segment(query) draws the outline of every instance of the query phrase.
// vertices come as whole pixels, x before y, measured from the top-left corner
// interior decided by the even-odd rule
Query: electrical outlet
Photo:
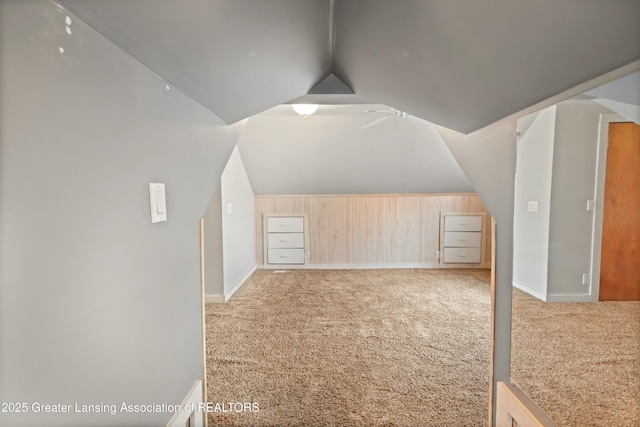
[[[595,200],[587,200],[586,210],[589,211],[594,211],[595,207]]]
[[[311,251],[307,250],[305,252],[305,258],[310,258],[310,252]]]
[[[440,259],[440,251],[435,251],[435,257],[436,259]]]
[[[591,275],[587,273],[584,273],[582,276],[582,284],[585,285],[590,285],[591,281]]]

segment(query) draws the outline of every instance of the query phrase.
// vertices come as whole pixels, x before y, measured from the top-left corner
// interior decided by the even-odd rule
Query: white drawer
[[[304,233],[268,233],[268,248],[304,248]]]
[[[481,247],[481,232],[457,232],[449,231],[444,233],[444,246],[449,247]]]
[[[482,231],[482,216],[469,215],[465,216],[461,215],[446,215],[445,218],[444,231]]]
[[[481,248],[455,248],[446,247],[444,250],[443,263],[480,263],[481,259]]]
[[[304,264],[304,249],[268,249],[268,264]]]
[[[304,233],[304,217],[268,217],[267,220],[267,232],[276,232],[283,233],[281,232],[292,233]]]

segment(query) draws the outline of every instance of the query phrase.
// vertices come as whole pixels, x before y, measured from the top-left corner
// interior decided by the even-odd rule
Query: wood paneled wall
[[[333,266],[337,268],[360,267],[368,265],[377,266],[405,266],[442,267],[435,255],[439,245],[440,212],[488,212],[477,194],[473,193],[453,194],[362,195],[260,195],[255,197],[256,227],[257,236],[256,243],[257,265],[264,265],[263,248],[263,214],[276,213],[307,213],[309,220],[309,245],[310,257],[307,261],[307,268]],[[485,238],[482,244],[486,261],[490,261],[490,240]],[[489,236],[490,221],[486,221],[487,232],[485,236]]]

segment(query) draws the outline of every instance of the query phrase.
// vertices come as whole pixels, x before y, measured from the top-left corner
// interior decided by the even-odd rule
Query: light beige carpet
[[[519,290],[514,288],[512,336],[512,380],[550,416],[562,427],[603,426],[628,427],[640,427],[640,302],[560,303],[545,303]]]
[[[298,270],[283,274],[262,270],[255,273],[228,303],[206,305],[208,384],[208,400],[219,410],[209,414],[209,425],[286,426],[481,426],[488,424],[488,398],[490,299],[489,271],[485,270],[346,270],[334,271]],[[254,403],[260,410],[255,412],[255,406],[231,405],[227,403]]]

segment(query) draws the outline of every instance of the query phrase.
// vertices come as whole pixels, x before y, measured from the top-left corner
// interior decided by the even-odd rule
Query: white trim
[[[547,297],[547,302],[554,303],[560,303],[581,302],[593,302],[591,294],[548,294]]]
[[[487,269],[491,268],[490,264],[447,264],[445,265],[437,263],[411,263],[383,264],[356,263],[358,264],[309,264],[296,266],[270,265],[258,265],[258,269],[271,270],[279,270],[286,269],[290,270],[301,269],[336,270],[375,269],[408,269],[412,268],[425,269],[467,269],[472,268]]]
[[[193,385],[179,406],[180,410],[174,413],[166,425],[168,427],[179,427],[187,425],[188,421],[190,426],[197,427],[202,427],[206,424],[204,418],[207,412],[201,411],[201,405],[204,403],[203,398],[202,381],[196,380]],[[185,408],[193,408],[193,411],[184,411]]]
[[[241,287],[248,279],[259,267],[258,265],[254,265],[234,286],[229,292],[224,295],[205,295],[205,303],[223,303],[228,301]]]
[[[528,286],[518,282],[513,281],[513,286],[526,293],[542,301],[551,303],[566,302],[593,302],[592,296],[589,294],[546,294],[539,291],[535,290]]]
[[[543,293],[532,288],[528,286],[518,282],[514,280],[513,282],[513,286],[526,293],[540,300],[544,301],[548,301],[548,295],[545,293]]]
[[[598,145],[596,163],[596,174],[594,194],[595,206],[595,211],[593,216],[592,233],[591,258],[591,276],[590,297],[589,301],[595,302],[599,300],[600,271],[601,263],[602,239],[603,214],[607,156],[609,124],[619,122],[629,122],[629,120],[618,114],[600,114]]]
[[[256,270],[258,266],[254,264],[254,265],[236,284],[229,292],[224,295],[224,302],[228,301],[240,288]]]

